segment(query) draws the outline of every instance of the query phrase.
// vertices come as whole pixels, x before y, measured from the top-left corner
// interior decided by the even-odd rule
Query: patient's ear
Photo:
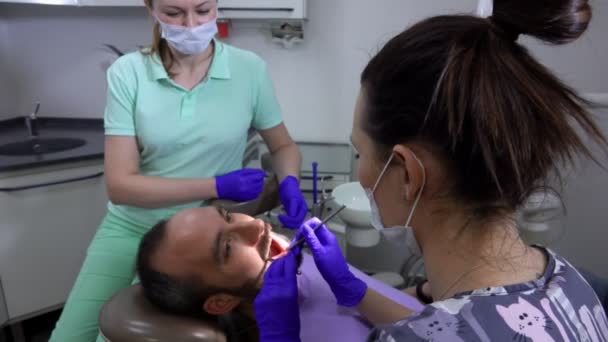
[[[203,305],[203,309],[208,313],[214,315],[222,315],[230,312],[236,308],[241,302],[240,298],[231,295],[225,294],[216,294],[218,295],[213,295],[206,299]]]

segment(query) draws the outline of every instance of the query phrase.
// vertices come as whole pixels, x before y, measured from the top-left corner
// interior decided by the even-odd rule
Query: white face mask
[[[185,55],[192,55],[199,54],[205,51],[218,31],[216,20],[216,18],[202,25],[192,28],[188,28],[183,26],[168,24],[163,22],[156,18],[161,28],[161,37],[165,39],[176,50]]]
[[[421,188],[417,195],[406,222],[404,226],[385,227],[382,221],[377,203],[376,202],[373,195],[379,184],[384,174],[391,162],[395,154],[391,154],[391,155],[381,172],[373,188],[373,189],[366,188],[365,190],[370,201],[371,215],[371,222],[372,226],[383,234],[387,239],[395,241],[405,241],[412,254],[418,256],[422,256],[420,248],[416,240],[410,223],[424,188],[426,179],[425,170],[423,165],[418,158],[414,154],[414,157],[421,166],[423,173],[423,179]]]

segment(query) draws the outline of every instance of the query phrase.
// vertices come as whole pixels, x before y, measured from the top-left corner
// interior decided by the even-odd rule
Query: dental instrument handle
[[[313,204],[317,204],[317,193],[318,169],[318,164],[315,160],[315,162],[312,162],[313,182]]]
[[[343,205],[336,210],[336,211],[329,215],[324,219],[322,221],[320,224],[313,228],[313,232],[317,230],[321,226],[326,224],[344,209],[346,208],[346,205]],[[288,251],[304,242],[306,240],[303,238],[301,238],[290,245],[286,250]]]

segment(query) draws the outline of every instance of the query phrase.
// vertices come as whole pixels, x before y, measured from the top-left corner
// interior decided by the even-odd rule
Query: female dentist
[[[514,217],[517,209],[535,189],[547,183],[564,162],[573,162],[577,153],[594,158],[585,141],[594,141],[605,149],[608,143],[586,108],[587,103],[532,57],[517,41],[519,34],[527,34],[553,44],[571,43],[584,33],[590,21],[592,12],[587,0],[558,0],[547,2],[496,0],[482,18],[467,16],[439,16],[422,21],[392,39],[369,63],[363,72],[352,132],[352,142],[359,154],[358,174],[362,186],[368,191],[372,213],[372,224],[390,239],[423,256],[428,277],[428,293],[421,293],[431,303],[420,313],[406,314],[379,304],[381,298],[350,272],[334,237],[324,226],[313,232],[319,220],[313,219],[303,224],[298,233],[305,238],[320,272],[331,288],[339,305],[354,307],[375,326],[368,341],[512,341],[515,337],[535,341],[602,340],[608,337],[606,315],[592,289],[565,259],[546,248],[527,245],[519,236]],[[293,268],[288,260],[271,265],[266,277],[271,287],[262,289],[255,303],[255,311],[267,324],[260,326],[262,341],[298,341],[298,327],[294,320],[276,324],[283,317],[296,317],[297,301],[286,291],[271,294],[277,278],[285,284],[293,284]],[[579,127],[590,139],[577,135]],[[281,315],[272,320],[273,311]]]
[[[141,236],[159,220],[171,216],[182,208],[198,206],[206,199],[216,198],[244,201],[256,198],[263,189],[264,171],[241,169],[249,127],[257,128],[272,154],[274,168],[280,182],[280,199],[287,213],[279,217],[285,226],[298,228],[308,211],[298,183],[300,160],[299,151],[282,122],[281,113],[265,63],[252,53],[229,46],[215,39],[218,8],[217,0],[145,0],[149,13],[156,20],[152,47],[120,57],[108,71],[108,95],[105,116],[106,143],[105,152],[106,179],[110,201],[107,214],[91,244],[85,261],[51,339],[58,342],[77,342],[94,341],[98,335],[97,320],[102,305],[117,291],[133,282],[135,257]]]

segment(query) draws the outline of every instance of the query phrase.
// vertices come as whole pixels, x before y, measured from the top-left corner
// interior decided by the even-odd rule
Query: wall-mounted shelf
[[[223,19],[269,19],[292,20],[301,20],[306,19],[307,11],[307,0],[221,0],[219,4],[219,17]],[[91,7],[144,7],[144,0],[0,0],[0,3],[31,4],[52,5],[76,6]]]
[[[599,105],[599,106],[604,108],[608,108],[608,93],[587,93],[582,96],[595,104]]]

